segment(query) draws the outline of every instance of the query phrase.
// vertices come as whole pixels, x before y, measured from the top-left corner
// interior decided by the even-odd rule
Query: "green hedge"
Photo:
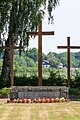
[[[69,93],[71,95],[80,95],[80,88],[70,88]]]
[[[36,76],[32,76],[30,77],[26,78],[28,77],[14,77],[14,86],[38,86],[38,77]],[[51,79],[49,78],[47,79],[43,78],[42,81],[42,85],[45,86],[62,86],[64,81],[62,80],[64,79],[58,78]],[[11,83],[10,84],[10,80],[5,81],[7,82],[1,82],[0,88],[1,86],[1,88],[6,87],[10,87]]]

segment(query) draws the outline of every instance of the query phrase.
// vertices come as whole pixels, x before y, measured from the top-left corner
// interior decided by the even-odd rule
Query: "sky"
[[[80,9],[80,0],[60,0],[60,5],[56,7],[55,11],[53,11],[54,20],[54,24],[48,24],[48,15],[47,13],[42,23],[42,30],[45,31],[55,31],[55,35],[51,36],[43,36],[42,39],[42,49],[43,53],[48,54],[50,52],[54,52],[58,53],[63,52],[68,50],[58,49],[57,46],[62,46],[67,45],[67,37],[71,37],[70,42],[71,45],[79,46],[80,44],[80,11],[79,13]],[[33,48],[34,47],[38,48],[38,37],[37,37],[34,39],[30,40],[29,47],[29,48]],[[80,51],[79,49],[77,50],[78,49],[72,50],[71,48],[71,52],[76,52]]]

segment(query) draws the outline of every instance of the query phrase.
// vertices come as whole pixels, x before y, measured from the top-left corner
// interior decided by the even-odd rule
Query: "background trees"
[[[30,49],[32,48],[28,49],[27,51],[22,51],[21,56],[20,58],[19,55],[19,51],[17,50],[14,51],[14,64],[15,70],[16,68],[21,66],[22,70],[24,67],[37,67],[38,59],[38,50],[35,48]],[[61,53],[49,52],[46,56],[43,52],[42,55],[42,59],[44,60],[48,60],[50,64],[50,67],[53,68],[57,68],[60,63],[62,63],[64,67],[67,67],[67,53],[65,52]],[[75,52],[77,53],[71,52],[71,57],[70,55],[71,62],[70,60],[71,64],[71,67],[74,68],[80,68],[80,60],[79,62],[80,58],[80,52]],[[2,66],[2,58],[4,54],[4,52],[1,52],[0,57],[0,66]]]

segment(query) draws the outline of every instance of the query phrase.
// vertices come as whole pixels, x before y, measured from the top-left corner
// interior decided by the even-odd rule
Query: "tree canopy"
[[[28,45],[28,37],[26,33],[28,31],[37,31],[37,27],[40,21],[44,18],[46,6],[49,14],[49,18],[48,18],[49,20],[53,19],[53,17],[51,13],[53,8],[54,10],[55,8],[59,2],[59,0],[47,0],[49,1],[45,0],[0,0],[0,36],[1,34],[0,39],[0,43],[3,44],[6,39],[5,36],[6,33],[8,37],[12,35],[13,35],[14,39],[13,41],[17,43]],[[49,2],[48,3],[48,4],[45,3]]]

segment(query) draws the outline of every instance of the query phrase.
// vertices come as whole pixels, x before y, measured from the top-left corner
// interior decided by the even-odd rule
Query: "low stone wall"
[[[59,97],[57,98],[63,97],[68,98],[68,88],[64,86],[59,86],[61,87],[57,86],[15,86],[11,87],[10,93],[10,97],[11,99],[24,98],[56,98]]]

